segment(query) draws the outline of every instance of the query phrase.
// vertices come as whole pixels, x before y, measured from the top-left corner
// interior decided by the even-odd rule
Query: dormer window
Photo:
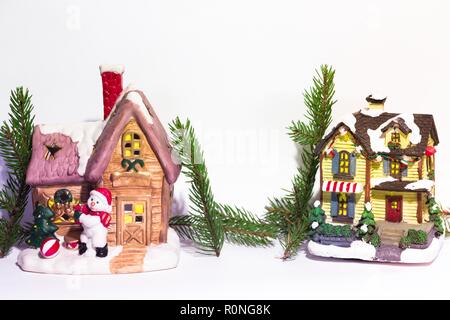
[[[128,131],[123,134],[122,139],[122,154],[124,159],[140,157],[141,153],[141,149],[142,143],[140,135],[134,132]]]
[[[398,144],[401,142],[400,133],[395,131],[391,133],[391,142]]]

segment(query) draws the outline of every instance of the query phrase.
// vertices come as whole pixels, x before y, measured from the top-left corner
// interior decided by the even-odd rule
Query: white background
[[[385,107],[388,111],[434,113],[441,141],[437,155],[437,197],[447,205],[450,174],[445,165],[450,156],[448,135],[450,54],[450,3],[446,1],[217,1],[213,0],[123,1],[34,1],[2,0],[0,4],[0,120],[7,119],[9,91],[19,85],[27,86],[32,92],[37,124],[93,120],[102,117],[101,84],[98,65],[102,63],[120,63],[125,65],[124,83],[134,83],[146,93],[163,123],[168,123],[177,115],[192,120],[204,149],[214,192],[218,201],[242,206],[262,216],[268,197],[283,195],[282,188],[288,188],[296,167],[296,148],[287,136],[285,128],[292,120],[301,119],[305,110],[301,92],[310,85],[314,69],[324,62],[336,67],[336,96],[335,117],[358,110],[365,105],[364,97],[371,93],[389,96]],[[103,277],[63,277],[22,273],[14,263],[17,251],[0,263],[0,297],[7,298],[232,298],[448,298],[450,246],[445,247],[440,257],[430,266],[401,266],[311,259],[301,254],[295,261],[282,263],[279,259],[280,248],[254,249],[226,246],[220,259],[194,256],[189,248],[183,249],[179,269],[149,274]],[[176,186],[178,199],[187,198],[186,186],[181,178]],[[183,213],[187,206],[179,205],[176,210]]]

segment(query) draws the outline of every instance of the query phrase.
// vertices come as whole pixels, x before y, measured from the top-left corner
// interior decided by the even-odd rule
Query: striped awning
[[[363,190],[363,186],[359,183],[354,182],[336,181],[323,181],[322,191],[329,192],[351,193],[361,193]]]

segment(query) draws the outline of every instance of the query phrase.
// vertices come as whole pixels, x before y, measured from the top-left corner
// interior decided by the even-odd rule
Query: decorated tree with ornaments
[[[320,201],[315,201],[314,204],[314,208],[311,209],[309,215],[308,220],[310,224],[310,233],[309,231],[310,236],[311,236],[318,232],[321,226],[325,223],[326,219],[325,211],[319,206],[321,205]]]
[[[356,234],[357,238],[362,239],[362,240],[375,246],[379,246],[380,242],[379,236],[376,232],[376,224],[372,210],[372,206],[370,202],[367,202],[364,207],[364,210],[358,223],[356,226],[357,229]]]
[[[32,247],[39,248],[44,240],[48,238],[55,238],[55,232],[59,229],[52,221],[55,215],[50,209],[39,204],[33,212],[34,219],[34,223],[31,229],[29,238],[26,241],[27,244]]]

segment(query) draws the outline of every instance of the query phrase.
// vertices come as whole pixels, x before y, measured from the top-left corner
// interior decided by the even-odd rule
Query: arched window
[[[128,131],[123,134],[122,139],[122,154],[123,158],[135,158],[140,156],[141,154],[141,145],[142,147],[141,139],[140,135],[136,133],[129,131]]]
[[[341,151],[339,154],[339,173],[344,174],[349,174],[350,156],[349,152],[345,151]]]

